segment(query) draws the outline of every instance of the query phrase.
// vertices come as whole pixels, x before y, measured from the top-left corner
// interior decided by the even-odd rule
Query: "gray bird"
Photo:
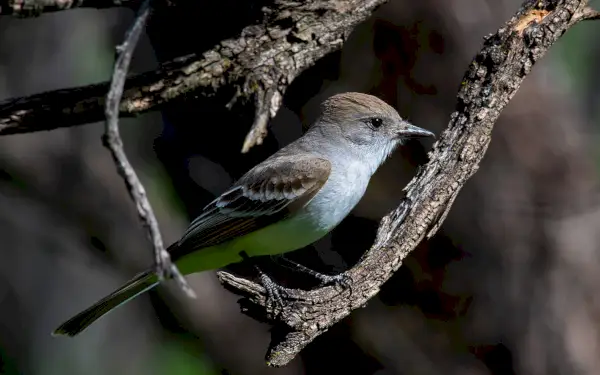
[[[305,247],[321,238],[337,226],[350,212],[363,196],[372,175],[394,150],[407,139],[434,136],[431,132],[415,126],[402,119],[394,108],[374,96],[358,93],[344,93],[330,97],[322,103],[320,115],[304,136],[280,150],[250,170],[229,189],[205,207],[202,212],[190,225],[179,241],[168,248],[171,258],[184,275],[223,267],[253,256],[278,255]],[[159,279],[152,268],[139,274],[117,290],[59,326],[52,334],[74,336],[110,311],[157,285]]]

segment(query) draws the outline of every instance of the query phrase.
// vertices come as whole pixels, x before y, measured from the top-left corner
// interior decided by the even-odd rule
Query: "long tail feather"
[[[53,333],[53,335],[60,335],[75,336],[81,332],[94,322],[109,312],[141,294],[151,289],[158,284],[156,277],[152,269],[139,274],[114,292],[97,302],[92,306],[76,315],[59,326]]]

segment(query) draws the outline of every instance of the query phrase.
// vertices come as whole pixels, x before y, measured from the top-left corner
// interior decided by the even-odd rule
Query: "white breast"
[[[243,250],[252,256],[284,253],[304,247],[320,239],[334,228],[345,218],[361,199],[367,187],[371,173],[363,163],[350,164],[346,163],[343,168],[333,166],[332,171],[326,183],[306,206],[292,217],[222,245],[231,253],[236,254]]]
[[[305,208],[303,213],[299,215],[302,219],[307,220],[319,230],[330,231],[342,221],[351,211],[361,199],[367,187],[371,174],[367,167],[363,163],[356,162],[352,163],[347,163],[344,166],[334,165],[330,175],[326,183]]]

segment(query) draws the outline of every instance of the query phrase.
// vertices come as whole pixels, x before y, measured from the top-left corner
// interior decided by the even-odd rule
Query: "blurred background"
[[[66,129],[0,138],[0,373],[41,375],[76,374],[199,374],[471,374],[597,374],[600,363],[600,227],[598,123],[600,117],[599,22],[590,22],[573,27],[535,68],[497,122],[490,147],[478,173],[465,185],[440,233],[413,252],[376,298],[313,343],[285,369],[266,368],[263,360],[270,338],[269,327],[241,314],[235,296],[221,288],[212,271],[189,277],[199,299],[190,301],[173,285],[164,286],[109,315],[74,339],[52,338],[49,333],[61,322],[105,295],[152,261],[151,248],[108,152],[101,146],[102,123]],[[369,92],[387,100],[412,122],[438,133],[447,125],[462,75],[487,34],[495,32],[520,6],[521,0],[391,0],[355,30],[342,50],[324,58],[294,81],[265,143],[244,156],[239,151],[252,119],[248,112],[231,113],[208,102],[180,104],[121,123],[126,150],[147,189],[167,245],[179,238],[196,211],[254,164],[298,137],[314,117],[320,100],[342,91]],[[66,11],[25,20],[3,17],[0,21],[0,99],[104,81],[110,77],[114,47],[121,39],[134,14],[127,9]],[[176,56],[211,47],[255,19],[261,4],[236,0],[213,2],[181,0],[178,7],[157,11],[134,58],[132,70],[140,73]],[[400,201],[403,187],[426,157],[430,143],[412,143],[400,150],[373,179],[366,197],[347,220],[326,239],[292,256],[315,268],[334,273],[351,265],[371,245],[378,220]]]

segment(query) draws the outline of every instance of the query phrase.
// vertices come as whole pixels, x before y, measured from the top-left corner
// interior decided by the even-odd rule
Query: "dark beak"
[[[434,137],[435,139],[435,134],[429,131],[413,125],[408,123],[405,124],[406,128],[399,132],[399,136],[403,138],[412,139],[428,137]]]

